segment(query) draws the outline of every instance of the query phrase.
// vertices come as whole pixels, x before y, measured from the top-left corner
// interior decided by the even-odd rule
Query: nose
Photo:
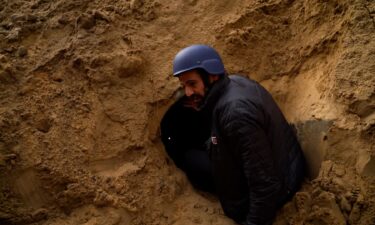
[[[187,87],[185,87],[185,94],[188,98],[189,97],[195,92],[191,89],[193,88]]]

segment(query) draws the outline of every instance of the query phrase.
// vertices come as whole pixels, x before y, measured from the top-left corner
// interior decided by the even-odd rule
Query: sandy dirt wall
[[[309,176],[300,192],[280,212],[274,224],[375,224],[375,149],[374,145],[375,101],[375,31],[375,5],[373,1],[359,0],[352,1],[318,0],[309,1],[273,0],[268,1],[210,0],[130,0],[118,1],[106,0],[84,1],[64,0],[0,0],[0,224],[104,224],[162,225],[169,224],[234,224],[231,220],[225,217],[216,197],[193,189],[184,175],[167,156],[160,141],[158,127],[164,112],[173,101],[179,82],[171,76],[171,62],[179,49],[194,43],[211,44],[220,52],[229,72],[242,74],[260,82],[271,92],[290,122],[295,123],[309,166]]]

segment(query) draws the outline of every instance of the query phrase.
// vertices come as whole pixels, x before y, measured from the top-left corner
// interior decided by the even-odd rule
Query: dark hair
[[[209,77],[209,73],[203,69],[199,68],[197,69],[196,70],[196,71],[200,76],[206,88],[210,86]]]
[[[205,86],[205,88],[210,89],[213,84],[211,82],[210,84],[209,78],[210,74],[205,70],[201,68],[194,69],[196,70],[196,71],[200,76]],[[219,79],[221,79],[226,75],[224,74],[220,75],[216,75],[214,76],[219,76]]]

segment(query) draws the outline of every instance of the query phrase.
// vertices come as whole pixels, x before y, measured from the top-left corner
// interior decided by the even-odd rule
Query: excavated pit
[[[173,103],[178,81],[171,76],[171,65],[174,55],[185,46],[198,43],[210,44],[219,51],[229,72],[246,75],[258,81],[270,91],[289,121],[295,125],[309,165],[309,177],[295,197],[280,210],[274,224],[340,224],[375,225],[375,155],[374,150],[375,90],[375,2],[363,0],[342,0],[311,1],[275,0],[264,1],[248,0],[190,0],[186,1],[144,0],[117,1],[107,0],[84,1],[64,0],[51,1],[43,0],[0,0],[0,224],[99,224],[107,225],[128,224],[136,225],[235,224],[225,217],[216,197],[193,189],[182,172],[176,168],[165,152],[159,136],[159,123],[168,106]]]

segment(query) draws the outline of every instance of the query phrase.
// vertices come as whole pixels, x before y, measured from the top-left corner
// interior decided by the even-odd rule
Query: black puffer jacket
[[[201,111],[197,111],[192,108],[184,107],[183,105],[185,96],[178,100],[168,109],[161,122],[161,137],[167,152],[169,155],[175,162],[178,167],[185,169],[181,158],[185,150],[192,148],[207,148],[205,145],[210,136],[211,124],[210,117]]]
[[[256,82],[243,77],[233,75],[217,81],[210,91],[202,108],[207,112],[212,113],[212,146],[210,154],[214,168],[214,175],[220,200],[225,213],[240,224],[255,225],[272,224],[277,208],[293,195],[299,187],[303,179],[305,168],[304,158],[296,137],[293,131],[269,93],[260,85]]]

